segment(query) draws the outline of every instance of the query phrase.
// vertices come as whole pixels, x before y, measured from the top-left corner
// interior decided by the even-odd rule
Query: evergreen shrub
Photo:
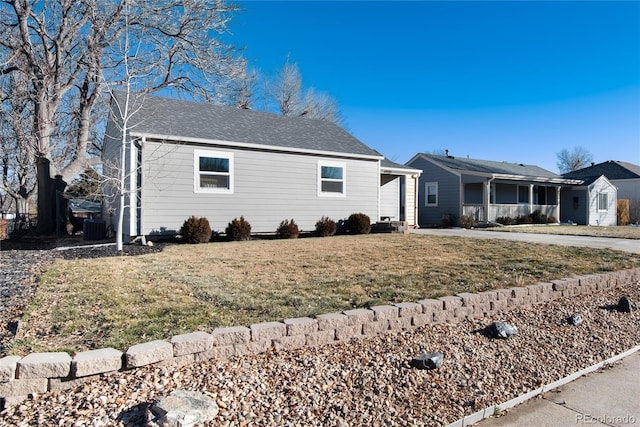
[[[280,224],[276,232],[277,236],[282,239],[296,239],[299,235],[299,229],[297,225],[293,219],[289,220],[283,220]]]
[[[331,236],[335,234],[337,230],[337,226],[336,222],[327,216],[323,216],[321,219],[316,222],[315,226],[315,230],[318,235],[322,237],[326,237]]]
[[[179,232],[179,233],[184,239],[186,243],[192,244],[205,243],[210,241],[212,235],[212,231],[208,219],[204,217],[200,217],[190,216],[183,224]]]
[[[503,225],[510,225],[515,224],[515,220],[512,218],[508,216],[504,216],[502,217],[498,217],[496,218],[496,222]]]
[[[351,234],[366,234],[370,233],[371,229],[371,224],[369,216],[363,213],[354,213],[349,216],[348,221],[348,229]]]
[[[468,215],[461,215],[459,223],[460,227],[466,228],[468,229],[473,227],[477,224],[475,220],[472,216]]]
[[[251,226],[249,222],[242,216],[239,218],[234,218],[228,225],[225,230],[226,235],[229,240],[238,241],[246,241],[250,239],[251,231]]]

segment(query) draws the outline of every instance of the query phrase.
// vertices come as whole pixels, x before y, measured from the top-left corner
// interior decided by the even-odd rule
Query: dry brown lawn
[[[397,234],[370,235],[219,243],[167,246],[163,252],[141,256],[75,260],[59,260],[43,275],[37,292],[24,317],[19,338],[10,349],[11,354],[22,354],[33,351],[74,351],[111,346],[122,350],[132,344],[158,339],[165,339],[177,334],[225,326],[250,325],[255,323],[341,311],[347,309],[507,287],[528,285],[574,275],[616,270],[640,266],[640,256],[612,251],[500,241]]]

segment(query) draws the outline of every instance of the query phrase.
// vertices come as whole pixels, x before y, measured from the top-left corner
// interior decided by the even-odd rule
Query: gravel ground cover
[[[26,304],[33,294],[37,284],[37,276],[58,256],[55,252],[48,250],[12,250],[8,251],[0,251],[0,356],[4,355],[5,346],[15,335],[19,319]]]
[[[640,343],[640,312],[622,313],[614,309],[620,297],[627,294],[634,302],[640,301],[640,285],[636,283],[608,291],[549,302],[507,312],[494,319],[467,320],[454,325],[435,325],[410,331],[353,340],[339,344],[281,352],[273,351],[255,356],[234,358],[227,361],[213,361],[182,367],[152,366],[111,374],[65,391],[51,392],[33,397],[14,407],[5,409],[0,415],[0,425],[136,426],[146,424],[146,410],[153,401],[179,388],[207,393],[219,404],[220,412],[210,426],[284,425],[290,426],[439,426],[448,424],[485,407],[503,402],[634,347]],[[444,351],[444,362],[440,369],[432,371],[411,369],[409,363],[413,357],[429,351]],[[491,321],[506,321],[518,327],[518,335],[506,340],[490,339],[482,331]],[[566,319],[574,313],[580,313],[585,320],[581,326],[571,326]]]

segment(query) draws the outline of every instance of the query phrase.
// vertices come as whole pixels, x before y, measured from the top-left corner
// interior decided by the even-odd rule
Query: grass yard
[[[167,246],[163,252],[139,256],[75,260],[57,260],[41,278],[38,290],[23,319],[19,337],[10,348],[11,355],[38,351],[76,351],[106,347],[125,349],[130,345],[157,339],[167,339],[173,335],[224,326],[236,326],[339,311],[347,309],[507,287],[528,285],[574,275],[616,270],[640,266],[640,256],[605,250],[528,244],[516,242],[394,234],[378,234],[287,240],[271,240]]]
[[[497,227],[487,228],[488,231],[511,232],[527,233],[548,234],[570,235],[615,238],[636,239],[640,239],[640,226],[586,226],[564,225],[529,225],[527,226],[517,226]]]

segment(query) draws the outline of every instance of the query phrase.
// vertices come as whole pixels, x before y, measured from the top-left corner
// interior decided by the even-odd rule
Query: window
[[[607,211],[608,209],[608,193],[598,193],[598,210],[601,211]]]
[[[318,196],[344,196],[346,193],[346,166],[344,163],[334,162],[329,163],[327,162],[318,162]]]
[[[426,182],[425,185],[425,206],[438,206],[438,182]]]
[[[529,203],[529,187],[527,186],[518,186],[518,203]]]
[[[196,193],[233,193],[233,154],[229,153],[205,150],[195,150],[194,155],[195,182],[194,189]]]

